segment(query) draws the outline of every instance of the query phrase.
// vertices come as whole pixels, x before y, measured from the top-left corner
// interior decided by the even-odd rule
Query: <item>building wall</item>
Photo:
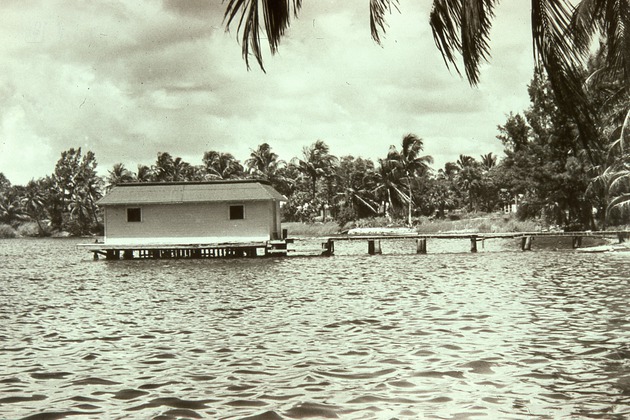
[[[198,243],[265,241],[272,238],[272,232],[279,231],[280,227],[276,225],[279,215],[277,202],[272,201],[258,201],[238,203],[201,203],[131,206],[107,206],[105,213],[105,244],[140,243],[177,243],[181,244]],[[229,205],[244,205],[244,220],[229,220]],[[127,207],[140,207],[142,211],[142,222],[127,222]]]

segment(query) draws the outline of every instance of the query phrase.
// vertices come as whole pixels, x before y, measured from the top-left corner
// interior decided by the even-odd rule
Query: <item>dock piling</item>
[[[582,237],[580,236],[574,236],[572,242],[572,248],[575,249],[580,248],[582,245]]]
[[[525,236],[521,238],[521,250],[524,251],[531,251],[532,239],[532,237],[530,236]]]
[[[328,239],[327,242],[322,243],[323,252],[322,253],[323,256],[330,256],[334,255],[334,242],[332,239]]]
[[[416,253],[419,254],[426,254],[427,252],[427,242],[426,238],[420,238],[416,240]]]
[[[476,235],[472,235],[470,238],[471,244],[471,251],[472,253],[476,253],[477,251],[477,237]]]
[[[380,240],[369,240],[368,243],[368,254],[371,255],[382,254],[381,245],[381,244]]]

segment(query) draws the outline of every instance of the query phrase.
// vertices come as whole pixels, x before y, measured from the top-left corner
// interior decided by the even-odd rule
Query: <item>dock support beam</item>
[[[531,251],[532,237],[530,236],[525,236],[521,238],[521,247],[522,251]]]
[[[416,253],[419,254],[426,254],[427,252],[427,242],[426,238],[421,238],[416,240]]]
[[[572,245],[573,249],[580,248],[582,245],[582,237],[580,236],[577,236],[573,237]]]
[[[470,238],[471,244],[471,251],[472,253],[476,253],[477,251],[477,237],[476,235],[472,235]]]
[[[380,240],[369,240],[368,243],[368,253],[369,255],[382,254],[381,245]]]
[[[328,239],[328,241],[324,243],[322,243],[323,252],[322,253],[323,256],[330,256],[334,255],[334,242],[332,239]]]

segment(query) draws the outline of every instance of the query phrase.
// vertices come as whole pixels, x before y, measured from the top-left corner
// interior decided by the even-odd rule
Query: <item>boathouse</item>
[[[280,215],[280,203],[287,200],[267,182],[260,180],[223,180],[203,182],[138,183],[119,184],[97,203],[104,210],[104,245],[176,245],[222,243],[250,243],[282,239]]]

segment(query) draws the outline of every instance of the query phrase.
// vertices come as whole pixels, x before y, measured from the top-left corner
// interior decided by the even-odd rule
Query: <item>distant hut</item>
[[[287,200],[267,182],[258,180],[239,180],[234,181],[184,182],[160,183],[131,183],[117,185],[103,198],[97,204],[104,209],[104,243],[109,245],[180,244],[234,243],[267,241],[282,238],[280,214],[280,203]]]

